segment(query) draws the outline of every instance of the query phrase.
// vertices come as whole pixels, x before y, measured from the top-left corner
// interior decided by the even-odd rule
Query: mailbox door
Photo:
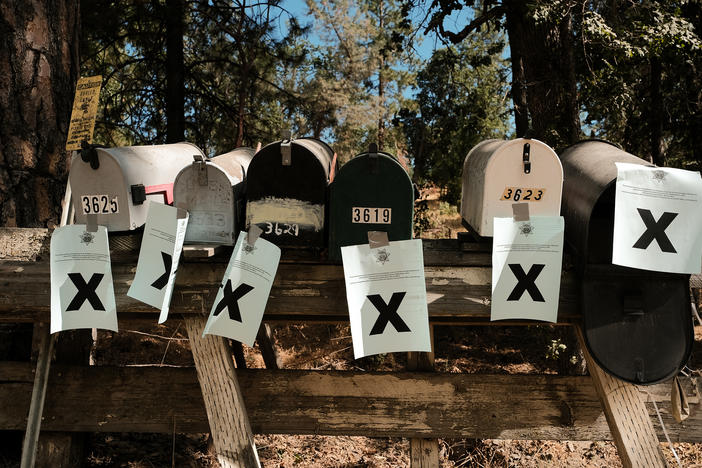
[[[181,202],[186,203],[189,214],[189,219],[185,237],[185,243],[210,243],[226,245],[233,245],[237,234],[235,222],[235,200],[232,180],[236,183],[239,179],[231,179],[220,166],[210,163],[195,163],[181,170],[174,183],[174,198],[176,206]],[[206,177],[200,174],[201,169],[206,171]],[[204,169],[199,168],[200,164],[204,164]]]
[[[601,367],[618,378],[637,384],[650,384],[665,380],[677,374],[688,360],[694,338],[692,320],[689,311],[689,278],[685,275],[659,274],[624,268],[618,273],[608,266],[604,266],[598,271],[588,272],[582,284],[582,301],[585,339],[592,355]]]
[[[97,214],[97,221],[99,225],[108,226],[109,231],[126,231],[138,228],[136,221],[132,220],[129,188],[120,164],[112,155],[97,150],[101,168],[97,171],[92,169],[89,163],[84,163],[76,152],[73,156],[69,176],[76,223],[86,223],[88,214]],[[110,177],[109,183],[106,183],[105,177]]]
[[[352,159],[341,168],[330,188],[330,245],[330,260],[341,261],[340,247],[368,243],[367,231],[386,231],[391,241],[412,239],[414,191],[412,183],[406,171],[392,156],[383,153],[375,155],[363,154]]]
[[[325,247],[325,212],[330,170],[332,162],[333,153],[329,147],[320,142],[315,142],[315,145],[307,145],[305,139],[292,141],[290,149],[290,164],[283,164],[281,153],[281,142],[272,143],[261,149],[254,157],[249,166],[246,185],[247,198],[246,213],[246,223],[247,229],[252,223],[258,225],[264,232],[260,235],[279,246],[305,247]]]
[[[508,142],[500,147],[492,156],[486,167],[483,201],[483,212],[479,233],[483,236],[493,236],[493,218],[498,217],[513,217],[512,203],[528,203],[530,215],[537,216],[559,216],[561,209],[561,198],[563,182],[563,170],[559,158],[549,146],[537,140],[517,139]],[[524,163],[525,150],[528,154],[528,171]]]

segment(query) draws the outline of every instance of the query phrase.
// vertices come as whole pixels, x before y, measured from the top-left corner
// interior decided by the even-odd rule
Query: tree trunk
[[[0,226],[41,227],[58,225],[69,163],[68,152],[64,150],[70,119],[74,89],[79,73],[79,0],[48,2],[37,0],[3,0],[0,10],[0,74],[0,186]]]
[[[665,157],[663,149],[663,115],[664,111],[663,98],[661,91],[662,67],[659,57],[652,57],[650,63],[650,96],[651,102],[649,116],[651,162],[660,167],[665,166]]]
[[[176,143],[185,140],[184,107],[184,55],[183,46],[184,24],[184,0],[166,0],[166,33],[167,39],[166,62],[166,121],[167,125],[166,134],[166,143]]]
[[[503,3],[506,8],[506,22],[512,58],[513,83],[512,92],[515,110],[515,121],[518,136],[525,136],[528,127],[531,137],[539,139],[555,147],[574,142],[579,138],[581,132],[579,118],[572,43],[572,25],[569,11],[563,11],[563,16],[556,21],[548,18],[536,23],[526,1],[518,0],[510,0]]]
[[[385,46],[384,44],[380,51],[378,74],[378,96],[379,110],[378,131],[377,140],[378,150],[383,150],[384,146],[385,132],[384,118],[385,110],[385,86],[384,75],[386,63],[385,56],[386,55]],[[378,30],[380,35],[385,35],[384,24],[383,0],[380,0],[378,7],[378,15],[379,21]]]

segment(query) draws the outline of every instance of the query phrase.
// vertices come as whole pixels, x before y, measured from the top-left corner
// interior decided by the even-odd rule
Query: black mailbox
[[[386,231],[390,241],[412,239],[414,190],[410,177],[400,163],[387,153],[378,152],[373,147],[369,152],[358,155],[342,166],[330,187],[329,216],[329,255],[331,260],[341,261],[340,247],[368,243],[367,231]]]
[[[325,246],[326,232],[326,205],[328,194],[328,186],[334,174],[336,164],[334,151],[324,142],[311,138],[303,138],[292,140],[284,140],[269,144],[255,154],[248,168],[246,187],[247,198],[246,211],[246,223],[247,229],[254,223],[263,230],[261,236],[279,246],[320,248]]]
[[[618,378],[637,384],[650,384],[675,376],[688,360],[693,342],[693,326],[690,312],[689,275],[654,272],[612,265],[615,193],[617,173],[615,162],[642,164],[646,162],[605,141],[592,140],[578,143],[565,149],[561,155],[564,172],[562,213],[565,219],[565,234],[566,244],[574,254],[581,286],[581,305],[586,343],[593,357],[603,369]]]

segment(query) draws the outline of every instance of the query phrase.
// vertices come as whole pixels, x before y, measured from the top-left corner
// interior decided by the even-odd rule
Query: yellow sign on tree
[[[92,142],[95,120],[97,113],[100,89],[101,89],[102,77],[98,76],[86,77],[80,78],[77,83],[66,146],[66,150],[77,150],[81,148],[81,141]]]

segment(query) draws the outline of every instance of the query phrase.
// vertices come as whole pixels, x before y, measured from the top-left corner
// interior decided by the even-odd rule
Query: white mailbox
[[[537,140],[521,138],[509,141],[499,140],[486,140],[471,149],[463,163],[461,213],[464,222],[481,236],[490,238],[493,234],[493,218],[498,217],[513,217],[512,203],[528,203],[530,215],[559,216],[563,181],[563,171],[561,163],[555,152],[547,145]]]
[[[75,153],[72,159],[69,177],[76,222],[85,224],[88,214],[97,214],[97,224],[107,227],[108,231],[127,231],[137,229],[144,224],[147,212],[146,200],[169,204],[173,203],[173,181],[180,170],[191,163],[194,155],[204,157],[203,151],[189,142],[163,145],[122,147],[114,148],[88,148]]]
[[[185,237],[185,243],[201,243],[233,245],[240,229],[243,216],[244,198],[243,185],[248,167],[254,153],[254,149],[242,147],[210,159],[196,156],[194,162],[180,171],[174,182],[174,202],[177,207],[184,204],[189,213],[189,220]]]

